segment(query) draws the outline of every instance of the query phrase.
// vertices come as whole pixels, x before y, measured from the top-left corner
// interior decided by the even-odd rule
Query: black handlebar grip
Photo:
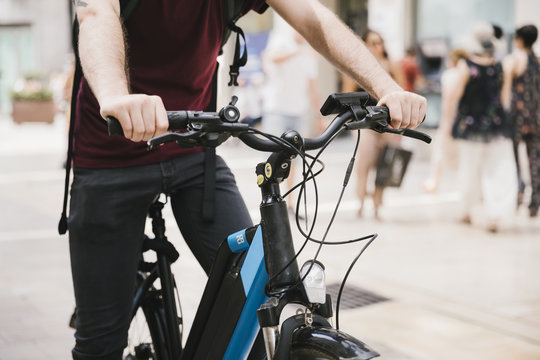
[[[115,118],[111,116],[107,116],[106,120],[107,122],[108,128],[108,132],[109,136],[118,135],[124,135],[123,129],[119,121]]]
[[[169,124],[168,130],[175,130],[186,129],[188,122],[189,116],[187,111],[168,111],[167,113]],[[118,135],[124,135],[123,129],[119,121],[115,118],[109,115],[106,120],[108,127],[108,132],[109,136]]]

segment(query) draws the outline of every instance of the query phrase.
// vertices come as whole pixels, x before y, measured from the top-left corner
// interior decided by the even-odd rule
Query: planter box
[[[37,122],[53,123],[56,112],[56,107],[53,100],[48,100],[43,101],[35,100],[27,101],[21,100],[15,100],[13,103],[13,112],[12,114],[14,123]]]

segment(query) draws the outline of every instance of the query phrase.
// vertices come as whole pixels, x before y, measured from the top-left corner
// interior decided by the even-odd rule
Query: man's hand
[[[101,102],[100,114],[105,120],[107,116],[113,116],[119,121],[123,129],[125,137],[135,142],[146,141],[167,131],[168,125],[168,120],[166,110],[160,97],[140,94],[132,94],[108,98]]]
[[[415,128],[421,124],[425,118],[427,103],[426,99],[423,97],[414,93],[403,91],[394,91],[382,96],[377,105],[380,106],[385,105],[389,108],[391,120],[390,126],[395,129],[406,128]]]

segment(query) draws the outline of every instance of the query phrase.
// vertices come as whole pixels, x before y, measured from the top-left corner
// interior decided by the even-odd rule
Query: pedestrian
[[[130,20],[124,23],[120,18],[120,2],[116,0],[74,1],[79,25],[78,50],[84,74],[78,93],[73,155],[74,171],[68,224],[72,273],[77,312],[75,344],[72,354],[74,359],[121,359],[131,317],[131,302],[135,284],[135,275],[143,241],[146,212],[156,195],[167,192],[177,222],[186,241],[204,270],[209,273],[219,244],[226,235],[251,225],[249,214],[236,186],[233,175],[223,160],[217,156],[215,167],[210,171],[216,175],[213,199],[213,218],[204,217],[203,196],[205,169],[202,148],[182,149],[171,142],[148,151],[146,141],[167,131],[168,124],[166,110],[203,110],[209,105],[212,95],[212,81],[223,34],[224,0],[180,1],[166,0],[142,1]],[[269,5],[305,37],[311,45],[391,109],[393,127],[416,127],[424,117],[426,105],[425,99],[417,95],[404,92],[386,73],[364,47],[339,19],[316,0],[244,0],[243,13],[253,10],[262,13]],[[108,136],[105,119],[108,115],[118,118],[125,136]]]
[[[356,215],[363,217],[365,197],[367,196],[369,174],[371,170],[375,169],[379,158],[385,146],[388,145],[399,146],[400,142],[400,136],[386,133],[380,134],[366,129],[360,131],[360,139],[356,164],[357,182],[356,190],[360,205]],[[385,71],[400,84],[404,85],[404,79],[402,71],[398,64],[391,61],[386,50],[382,36],[377,32],[368,29],[361,37],[367,47],[374,56]],[[384,187],[373,184],[373,194],[374,218],[381,221],[379,209],[382,204]],[[342,83],[342,92],[360,91],[364,90],[358,84],[347,76],[343,76]]]
[[[506,80],[503,92],[503,101],[506,107],[510,112],[510,116],[513,122],[515,134],[514,139],[514,149],[518,178],[518,205],[522,203],[525,187],[520,168],[518,147],[520,142],[524,142],[526,146],[528,159],[532,190],[529,205],[529,215],[533,217],[537,216],[540,203],[540,65],[532,47],[538,36],[537,28],[533,25],[526,25],[517,29],[515,35],[515,50],[505,58],[503,65]]]
[[[504,111],[501,100],[501,92],[503,84],[502,64],[494,59],[493,27],[486,23],[477,23],[474,28],[465,45],[469,54],[467,58],[459,61],[457,68],[459,73],[458,82],[449,96],[455,99],[459,99],[457,115],[452,128],[452,135],[458,145],[459,155],[459,176],[462,193],[462,209],[461,222],[471,224],[471,211],[478,200],[482,197],[487,220],[487,231],[497,232],[502,219],[511,214],[515,204],[517,193],[515,174],[515,165],[512,152],[512,129],[511,124]]]
[[[405,83],[404,90],[412,92],[417,92],[425,87],[427,83],[422,73],[417,61],[417,51],[415,46],[410,46],[406,51],[404,56],[398,63],[402,70],[404,78]]]
[[[315,118],[316,122],[323,122],[319,111],[321,104],[319,91],[317,62],[304,38],[286,24],[271,32],[268,44],[263,54],[263,61],[265,76],[265,90],[264,94],[262,130],[268,133],[279,136],[288,131],[294,130],[306,137],[309,133],[309,129],[317,127],[311,119]],[[291,161],[290,174],[286,181],[286,189],[291,191],[295,181],[295,170],[294,161]],[[287,196],[287,205],[289,210],[293,209],[292,195]]]
[[[456,115],[457,107],[459,99],[452,98],[451,95],[456,87],[459,80],[459,73],[457,69],[457,65],[460,60],[465,59],[467,55],[465,51],[460,49],[455,49],[450,52],[446,63],[447,67],[443,72],[441,76],[441,117],[435,138],[431,159],[429,176],[424,183],[423,187],[426,192],[434,193],[438,190],[441,174],[444,167],[456,167],[457,163],[457,153],[454,142],[451,135],[451,131]]]

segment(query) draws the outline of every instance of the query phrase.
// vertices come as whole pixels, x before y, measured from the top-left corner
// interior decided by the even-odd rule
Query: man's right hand
[[[105,120],[107,116],[113,116],[119,121],[123,129],[125,137],[135,142],[146,141],[156,136],[158,136],[166,132],[169,125],[166,110],[160,97],[141,94],[132,94],[108,98],[101,102],[100,114]]]

